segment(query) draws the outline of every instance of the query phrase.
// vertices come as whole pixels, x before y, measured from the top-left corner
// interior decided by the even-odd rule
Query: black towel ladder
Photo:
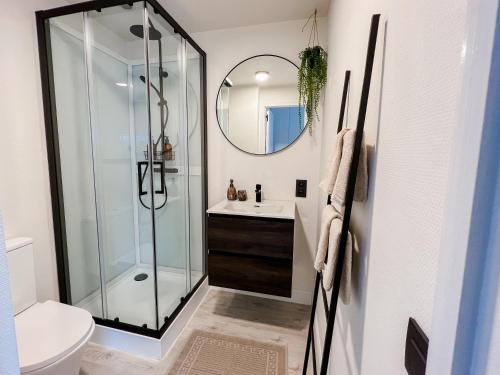
[[[314,342],[314,333],[313,329],[319,289],[321,285],[323,303],[327,319],[327,325],[323,348],[320,375],[327,375],[335,320],[346,247],[357,173],[361,148],[371,81],[380,18],[380,14],[376,14],[371,17],[371,22],[365,67],[364,77],[357,121],[352,163],[349,170],[347,189],[345,200],[344,219],[342,225],[337,262],[335,270],[332,292],[329,307],[325,290],[321,281],[322,276],[321,272],[317,272],[315,282],[313,299],[303,367],[303,375],[307,375],[309,357],[312,347],[313,373],[317,375],[316,350]],[[349,69],[345,74],[343,91],[337,133],[341,130],[343,126],[350,81],[350,73]],[[331,204],[331,198],[329,194],[327,204]]]

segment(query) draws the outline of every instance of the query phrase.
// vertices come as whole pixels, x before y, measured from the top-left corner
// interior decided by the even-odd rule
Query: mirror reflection
[[[255,154],[270,154],[282,150],[292,144],[301,134],[305,128],[304,113],[304,107],[300,108],[298,104],[297,79],[298,67],[290,61],[282,57],[271,55],[261,55],[244,60],[232,69],[221,84],[217,99],[217,116],[220,127],[226,138],[235,146],[245,152]]]

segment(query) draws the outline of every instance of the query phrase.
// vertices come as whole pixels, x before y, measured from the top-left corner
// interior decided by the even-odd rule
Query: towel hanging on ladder
[[[345,202],[350,168],[352,163],[356,130],[348,130],[343,137],[342,148],[342,154],[338,171],[333,189],[331,198],[332,204],[339,212],[342,212]],[[364,142],[364,135],[363,135],[357,171],[354,195],[354,201],[366,201],[368,186],[367,155],[366,146]]]
[[[328,252],[328,256],[323,271],[323,286],[328,291],[332,289],[334,276],[338,257],[341,232],[343,220],[340,217],[333,219],[330,229]],[[351,287],[352,252],[353,246],[353,241],[351,233],[348,232],[347,242],[345,250],[344,265],[341,278],[340,295],[342,302],[346,305],[350,303]]]
[[[333,190],[337,176],[341,160],[343,145],[343,138],[345,134],[350,130],[346,128],[340,131],[336,136],[335,145],[332,155],[329,159],[326,174],[322,181],[320,182],[319,186],[325,193],[330,194],[334,191]]]
[[[332,221],[336,218],[341,218],[340,214],[335,210],[333,206],[329,205],[324,207],[322,214],[321,227],[317,250],[316,254],[314,267],[318,272],[323,271],[328,251],[329,243],[330,229]]]

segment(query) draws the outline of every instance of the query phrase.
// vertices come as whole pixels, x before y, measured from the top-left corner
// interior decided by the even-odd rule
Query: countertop
[[[211,207],[207,211],[208,214],[215,214],[232,215],[256,217],[260,217],[295,220],[295,201],[275,200],[264,200],[258,204],[255,200],[239,201],[230,201],[226,199]],[[258,212],[260,208],[265,212]],[[234,208],[230,208],[231,204]]]

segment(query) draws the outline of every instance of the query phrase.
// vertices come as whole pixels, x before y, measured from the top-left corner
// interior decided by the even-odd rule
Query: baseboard
[[[253,296],[275,300],[288,302],[309,305],[311,305],[312,297],[312,293],[300,290],[292,289],[292,298],[271,295],[246,291],[228,288],[219,287],[215,286],[210,286],[210,289],[214,290],[218,290],[231,292],[241,294]]]

